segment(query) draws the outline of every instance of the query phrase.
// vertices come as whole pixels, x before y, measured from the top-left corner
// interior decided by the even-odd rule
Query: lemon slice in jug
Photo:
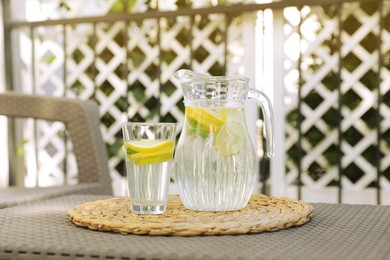
[[[220,128],[216,135],[214,146],[219,153],[225,156],[231,156],[239,153],[245,144],[246,140],[245,137],[245,133],[243,128],[240,123],[234,122],[228,122]]]
[[[202,128],[208,132],[212,131],[211,130],[215,131],[219,129],[226,121],[226,110],[223,106],[223,108],[213,109],[208,109],[198,106],[194,106],[196,107],[187,107],[186,110],[186,116],[194,120],[199,124],[203,127]]]

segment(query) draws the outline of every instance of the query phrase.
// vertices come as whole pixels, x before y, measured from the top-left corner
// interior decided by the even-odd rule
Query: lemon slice
[[[142,165],[162,162],[166,161],[171,160],[173,156],[174,146],[174,140],[153,140],[144,139],[140,140],[127,141],[124,143],[126,150],[126,155],[128,159],[133,160],[135,165]]]
[[[140,152],[131,154],[127,157],[130,159],[140,159],[150,157],[155,157],[173,153],[173,150],[167,148],[162,150],[154,152]]]
[[[240,123],[234,122],[228,122],[220,128],[216,135],[214,146],[218,152],[225,156],[231,156],[239,153],[245,144],[246,140],[245,137],[245,133],[243,128]]]
[[[135,159],[133,160],[134,164],[139,166],[142,165],[157,163],[159,163],[167,161],[172,160],[172,153],[165,153],[155,156],[147,157],[140,159]]]
[[[127,141],[124,144],[127,149],[131,149],[135,152],[154,152],[167,148],[174,147],[174,141],[170,140],[156,140],[143,139],[139,140]]]
[[[210,114],[212,117],[217,119],[223,122],[224,123],[226,123],[226,108],[224,107],[220,107],[222,108],[205,109],[203,109],[206,113]]]
[[[221,126],[225,124],[226,120],[226,110],[224,107],[219,109],[206,109],[199,106],[195,106],[193,107],[187,107],[186,110],[186,116],[194,120],[199,124],[200,124],[203,129],[208,132],[212,131],[216,132]]]

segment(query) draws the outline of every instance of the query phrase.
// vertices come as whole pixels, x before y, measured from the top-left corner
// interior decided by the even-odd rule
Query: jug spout
[[[208,77],[206,75],[194,72],[190,70],[185,69],[181,69],[174,73],[175,78],[177,79],[182,83],[199,79],[207,79]]]

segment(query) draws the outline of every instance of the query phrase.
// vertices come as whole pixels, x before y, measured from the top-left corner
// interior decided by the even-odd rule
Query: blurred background
[[[176,0],[2,0],[0,47],[3,53],[0,63],[0,91],[14,91],[41,95],[64,96],[82,100],[93,99],[100,105],[101,131],[106,144],[115,195],[125,195],[125,184],[121,124],[127,121],[162,121],[178,123],[179,135],[184,119],[184,108],[181,88],[172,75],[179,69],[184,68],[211,75],[240,75],[250,78],[250,86],[264,91],[273,102],[276,130],[276,156],[270,160],[263,156],[262,123],[257,105],[247,104],[248,127],[257,146],[259,176],[255,191],[274,196],[287,196],[311,202],[390,204],[390,0],[302,0],[298,1]],[[77,182],[77,171],[70,140],[65,138],[64,126],[59,123],[20,120],[10,123],[0,116],[0,188],[12,185],[29,187],[59,185],[71,185]]]

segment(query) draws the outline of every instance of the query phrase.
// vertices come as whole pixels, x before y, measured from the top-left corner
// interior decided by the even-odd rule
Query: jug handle
[[[263,115],[265,122],[265,135],[266,141],[267,155],[269,158],[273,157],[275,153],[274,134],[274,122],[271,103],[268,97],[262,92],[258,90],[254,89],[249,89],[246,94],[247,99],[254,99],[258,105],[262,108]]]

